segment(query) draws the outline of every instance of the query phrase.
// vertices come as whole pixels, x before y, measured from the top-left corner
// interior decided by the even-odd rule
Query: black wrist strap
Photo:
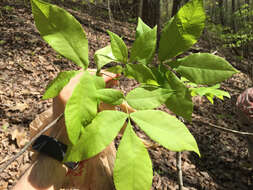
[[[67,149],[67,145],[66,145],[54,138],[49,136],[44,135],[40,135],[35,141],[32,146],[32,149],[37,151],[50,157],[60,162],[62,162],[66,153]],[[79,162],[67,162],[63,164],[65,165],[71,169],[76,169],[78,166]]]

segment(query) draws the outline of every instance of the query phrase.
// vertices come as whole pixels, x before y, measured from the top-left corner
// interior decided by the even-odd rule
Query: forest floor
[[[26,142],[24,139],[29,139],[29,123],[35,119],[36,115],[40,114],[51,106],[52,101],[43,101],[41,97],[47,84],[62,70],[76,69],[77,67],[53,51],[40,37],[34,25],[30,7],[18,2],[3,0],[0,4],[0,105],[0,167],[9,159],[18,152]],[[201,158],[191,152],[182,152],[182,166],[184,185],[186,189],[197,189],[244,190],[253,189],[253,169],[249,161],[246,141],[243,137],[217,130],[208,125],[210,123],[236,130],[241,130],[235,106],[236,99],[241,92],[252,84],[246,73],[249,62],[245,61],[239,64],[235,62],[232,54],[217,51],[216,54],[225,57],[230,63],[242,72],[235,75],[230,79],[222,83],[222,88],[230,93],[231,98],[223,101],[216,99],[213,105],[203,98],[194,99],[195,104],[192,123],[185,123],[196,139],[201,153]],[[89,40],[90,54],[90,61],[96,50],[109,44],[109,38],[106,31],[108,29],[121,35],[128,45],[132,43],[135,25],[124,22],[115,21],[111,24],[105,16],[100,16],[90,14],[80,13],[74,10],[70,11],[76,16],[83,26]],[[152,189],[156,190],[177,189],[177,174],[175,153],[167,150],[159,146],[149,149],[154,171],[153,185]],[[16,183],[19,177],[29,165],[31,155],[28,151],[11,164],[0,176],[0,190],[9,189]],[[195,47],[198,51],[213,53],[203,39]],[[126,91],[136,84],[130,80],[123,80],[120,84]],[[5,9],[7,4],[11,8]]]

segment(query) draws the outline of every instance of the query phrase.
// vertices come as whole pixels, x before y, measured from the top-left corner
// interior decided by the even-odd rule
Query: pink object
[[[241,93],[237,99],[236,105],[239,111],[243,118],[243,122],[249,123],[253,123],[253,88],[248,88],[250,89],[246,89],[242,94]]]

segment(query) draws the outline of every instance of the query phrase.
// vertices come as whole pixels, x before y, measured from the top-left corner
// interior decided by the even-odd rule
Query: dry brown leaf
[[[9,109],[13,111],[18,111],[22,112],[26,109],[30,107],[25,103],[18,103],[13,107]]]
[[[23,130],[16,129],[12,132],[11,136],[12,140],[15,140],[16,138],[16,142],[19,148],[24,146],[28,141],[28,139],[26,137],[26,132]]]
[[[0,184],[0,190],[6,190],[8,186],[8,182],[5,181],[1,181]]]

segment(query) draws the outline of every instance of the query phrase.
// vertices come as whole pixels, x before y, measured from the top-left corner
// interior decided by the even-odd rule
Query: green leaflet
[[[75,76],[80,71],[62,71],[64,72],[60,72],[56,78],[51,82],[49,84],[47,87],[45,92],[42,98],[42,99],[46,100],[45,99],[53,98],[57,96],[65,85],[67,85],[71,78]]]
[[[105,88],[106,86],[105,82],[102,76],[100,76],[92,75],[92,76],[94,83],[95,86],[97,90]]]
[[[221,99],[222,101],[224,96],[230,98],[230,96],[228,92],[221,90],[219,90],[220,86],[218,83],[217,85],[210,87],[202,87],[194,88],[190,88],[191,94],[193,96],[198,96],[196,95],[202,96],[206,96],[209,101],[213,104],[214,103],[213,99],[215,96],[220,99]]]
[[[94,57],[95,62],[97,66],[97,69],[100,70],[101,70],[102,67],[107,64],[111,62],[116,61],[116,59],[113,54],[112,52],[111,45],[109,45],[105,47],[96,51]]]
[[[163,146],[168,149],[174,151],[195,151],[200,157],[200,153],[196,142],[194,138],[189,131],[185,125],[175,117],[168,114],[164,112],[157,110],[147,110],[135,112],[130,114],[131,119],[133,119],[138,125],[149,137]]]
[[[76,144],[80,136],[82,128],[87,125],[92,121],[95,116],[97,112],[96,86],[95,83],[94,76],[91,76],[86,70],[80,79],[80,81],[75,88],[70,98],[67,102],[64,114],[67,131],[69,139],[72,144]]]
[[[167,81],[168,79],[167,88],[168,88],[175,91],[167,100],[166,102],[166,106],[177,115],[181,116],[189,121],[191,121],[193,108],[193,105],[190,92],[188,88],[184,85],[176,75],[170,71],[168,71],[167,74]]]
[[[136,61],[140,63],[142,63],[146,65],[150,63],[152,60],[153,59],[156,48],[157,29],[157,27],[154,27],[153,29],[140,35],[139,36],[134,42],[131,51],[130,62],[132,62]]]
[[[120,105],[122,102],[124,98],[124,96],[120,90],[113,89],[109,89],[109,88],[107,89],[103,89],[97,90],[97,97],[100,101],[113,105]]]
[[[123,70],[122,66],[118,65],[111,67],[107,69],[105,69],[106,71],[111,72],[116,74],[120,74],[124,71]]]
[[[138,36],[140,36],[146,32],[148,32],[152,30],[149,26],[144,23],[140,17],[138,17],[138,22],[136,30],[136,39],[140,37]]]
[[[199,84],[204,84],[211,85],[219,83],[229,78],[234,74],[238,72],[235,68],[234,68],[224,59],[218,56],[212,55],[214,54],[202,53],[197,53],[188,56],[184,58],[180,59],[180,63],[176,70],[179,73],[190,81]]]
[[[156,87],[152,86],[154,87],[142,87],[136,88],[128,93],[127,97],[126,98],[128,104],[133,108],[138,110],[153,109],[158,107],[162,104],[164,104],[171,95],[172,95],[173,91],[169,89],[162,88]]]
[[[127,77],[136,79],[139,83],[153,84],[156,85],[157,83],[155,77],[152,72],[148,67],[143,64],[128,64],[126,65],[125,76]]]
[[[102,111],[104,112],[99,112],[97,115],[87,127],[85,127],[82,133],[80,138],[76,144],[68,147],[67,155],[64,159],[65,162],[70,161],[78,161],[90,158],[96,155],[106,148],[114,139],[116,137],[123,125],[128,116],[128,115],[122,112],[116,111]]]
[[[128,50],[123,40],[116,34],[112,32],[108,31],[107,31],[110,37],[111,41],[111,46],[112,52],[114,56],[117,60],[122,62],[126,64],[128,59]]]
[[[31,0],[32,10],[36,26],[44,40],[54,49],[59,53],[65,57],[71,60],[81,67],[86,69],[89,63],[88,58],[88,41],[81,25],[73,16],[63,9],[40,0]]]
[[[160,37],[158,56],[159,60],[162,61],[172,58],[180,54],[189,49],[192,45],[196,43],[200,36],[204,27],[205,21],[205,14],[203,4],[203,0],[191,0],[183,6],[179,11],[168,23],[162,31],[161,38]]]
[[[131,125],[129,122],[122,139],[119,146],[115,163],[113,177],[115,186],[117,190],[147,190],[151,189],[153,173],[152,168],[152,163],[149,156],[148,152],[142,142],[137,136],[133,130]]]

